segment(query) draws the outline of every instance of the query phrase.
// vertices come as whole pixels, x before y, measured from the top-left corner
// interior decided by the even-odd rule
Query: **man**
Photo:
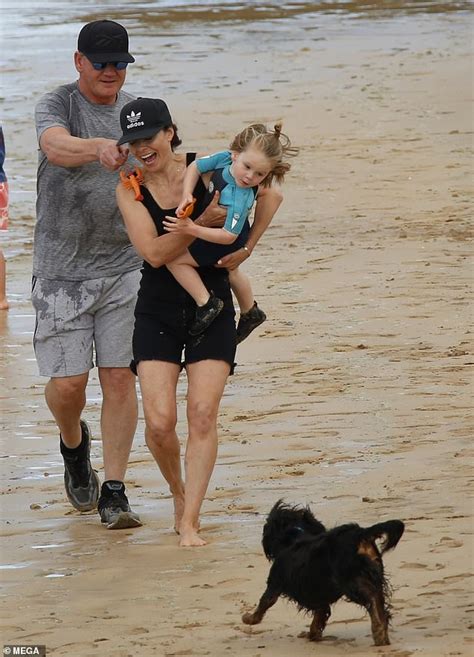
[[[80,78],[75,82],[61,86],[41,98],[36,108],[36,126],[40,149],[38,171],[37,223],[35,228],[32,299],[37,319],[34,337],[34,346],[40,374],[49,377],[45,390],[46,401],[60,431],[60,450],[64,460],[66,493],[71,504],[80,512],[98,508],[102,523],[111,529],[140,526],[140,518],[130,508],[123,483],[137,420],[137,401],[134,376],[130,370],[133,317],[141,261],[129,242],[115,199],[117,171],[127,160],[128,151],[115,145],[120,134],[119,110],[134,97],[120,90],[125,82],[127,64],[135,61],[128,51],[129,41],[126,29],[115,21],[101,20],[86,24],[80,32],[74,62]],[[90,434],[86,421],[80,417],[85,406],[89,371],[94,365],[94,352],[102,392],[101,425],[105,482],[101,485],[90,464]]]

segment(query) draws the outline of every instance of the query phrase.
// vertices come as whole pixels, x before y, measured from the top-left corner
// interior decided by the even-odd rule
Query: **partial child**
[[[235,136],[228,150],[198,158],[190,164],[186,172],[182,199],[176,211],[176,218],[169,218],[163,225],[170,232],[180,232],[197,238],[185,253],[166,266],[179,283],[193,298],[197,304],[196,317],[189,331],[190,335],[198,335],[208,327],[221,311],[223,306],[222,300],[212,294],[205,286],[196,268],[214,265],[220,258],[241,248],[245,249],[250,227],[248,219],[251,208],[258,197],[258,187],[271,187],[273,180],[280,184],[291,167],[285,159],[296,154],[299,150],[292,147],[289,138],[281,132],[281,123],[277,123],[271,132],[264,124],[252,124]],[[249,277],[237,268],[229,272],[230,284],[240,306],[240,317],[237,328],[237,344],[243,340],[267,318],[255,302]],[[196,225],[186,214],[186,209],[193,201],[192,191],[195,187],[200,175],[208,188],[209,201],[217,190],[220,194],[219,203],[227,208],[227,216],[223,228],[208,228]]]
[[[9,191],[7,178],[3,168],[5,157],[5,145],[2,125],[0,125],[0,230],[7,230],[9,217]],[[2,248],[0,250],[0,310],[9,310],[9,304],[6,293],[6,263]]]

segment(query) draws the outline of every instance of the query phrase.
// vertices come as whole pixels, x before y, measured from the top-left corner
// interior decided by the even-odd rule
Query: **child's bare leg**
[[[223,300],[209,293],[201,278],[197,269],[198,265],[189,252],[187,252],[167,265],[168,269],[175,279],[190,295],[194,300],[197,306],[194,320],[188,327],[189,335],[196,336],[206,330],[223,309],[224,305]]]
[[[6,296],[6,267],[4,255],[2,250],[0,250],[0,310],[6,310],[10,307]]]
[[[203,306],[209,301],[210,295],[199,274],[195,269],[199,266],[189,252],[187,252],[166,265],[167,267],[178,283],[188,292],[195,301],[198,306]]]
[[[231,287],[237,299],[241,314],[248,312],[254,306],[254,300],[253,293],[249,277],[237,267],[236,269],[229,271],[229,279]]]
[[[266,315],[258,306],[254,299],[249,277],[237,268],[229,272],[229,278],[231,286],[239,304],[240,310],[240,317],[237,326],[236,342],[238,344],[248,337],[252,331],[266,320]]]

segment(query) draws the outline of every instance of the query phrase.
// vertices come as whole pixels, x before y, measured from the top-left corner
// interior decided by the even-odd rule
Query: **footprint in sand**
[[[463,547],[464,543],[461,541],[447,536],[443,536],[440,540],[438,544],[432,549],[431,548],[430,552],[436,552],[445,551],[445,548],[456,548]]]
[[[151,631],[149,629],[142,627],[134,627],[136,628],[131,628],[127,629],[127,634],[130,635],[136,635],[147,634]]]
[[[238,583],[246,583],[252,580],[249,579],[251,578],[240,578],[236,578],[228,579],[217,582],[217,585],[220,586],[226,584],[230,584],[233,586]]]
[[[242,591],[234,591],[236,592],[228,593],[219,596],[221,600],[229,601],[240,600],[244,594]]]
[[[461,573],[463,574],[448,576],[442,579],[434,580],[428,583],[424,588],[427,586],[440,585],[446,585],[447,583],[458,582],[463,582],[467,580],[471,577],[471,573]]]
[[[406,562],[402,564],[401,564],[400,568],[407,569],[423,569],[428,568],[428,565],[426,564],[411,562]]]
[[[436,625],[439,621],[439,616],[416,616],[407,621],[400,624],[403,625],[415,625],[417,629],[427,629]]]

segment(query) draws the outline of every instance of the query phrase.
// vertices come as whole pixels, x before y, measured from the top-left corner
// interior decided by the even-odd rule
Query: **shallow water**
[[[55,0],[36,1],[22,0],[7,5],[2,15],[0,65],[2,69],[0,88],[1,121],[4,128],[7,150],[5,167],[10,185],[10,231],[0,234],[0,242],[10,262],[17,257],[31,257],[34,216],[37,149],[33,115],[36,102],[44,92],[77,78],[72,59],[79,31],[84,22],[105,17],[122,21],[130,32],[130,49],[137,61],[130,67],[125,88],[131,93],[165,98],[179,122],[181,105],[212,97],[209,112],[216,112],[216,133],[219,129],[219,98],[256,94],[268,96],[269,112],[291,114],[291,108],[284,99],[294,83],[312,90],[317,86],[324,92],[324,85],[337,79],[339,70],[350,65],[354,52],[398,52],[415,46],[420,49],[447,49],[454,38],[462,39],[473,16],[472,2],[398,1],[381,0],[377,2],[334,0],[319,2],[267,2],[248,0],[241,2],[205,0],[198,2],[158,0],[121,2],[84,0],[79,4]],[[199,135],[198,116],[196,126],[181,125],[180,133],[185,143]],[[295,53],[308,52],[308,65],[303,68],[294,66]],[[244,121],[267,120],[263,117],[245,116]],[[13,301],[20,299],[15,288],[9,292]]]
[[[387,0],[372,1],[330,0],[319,2],[263,2],[259,0],[234,1],[230,0],[203,0],[199,2],[156,0],[119,3],[108,0],[98,3],[94,0],[83,0],[79,4],[56,0],[20,0],[14,3],[3,3],[1,30],[2,45],[0,59],[3,72],[1,83],[1,99],[5,104],[2,114],[2,122],[6,122],[12,101],[26,100],[75,75],[72,58],[78,32],[84,23],[94,19],[107,18],[123,21],[130,33],[131,51],[137,55],[137,69],[147,70],[149,55],[162,60],[161,73],[165,74],[170,56],[185,61],[202,58],[236,47],[244,55],[246,42],[256,45],[263,51],[290,49],[306,39],[324,39],[347,30],[347,22],[365,23],[365,37],[368,41],[377,36],[384,22],[396,19],[417,21],[416,17],[443,16],[464,13],[467,21],[472,16],[473,6],[469,0],[446,2],[428,0],[411,2]],[[185,87],[198,89],[202,80],[193,70],[194,86],[189,78],[184,80]],[[185,77],[182,69],[180,83]]]

